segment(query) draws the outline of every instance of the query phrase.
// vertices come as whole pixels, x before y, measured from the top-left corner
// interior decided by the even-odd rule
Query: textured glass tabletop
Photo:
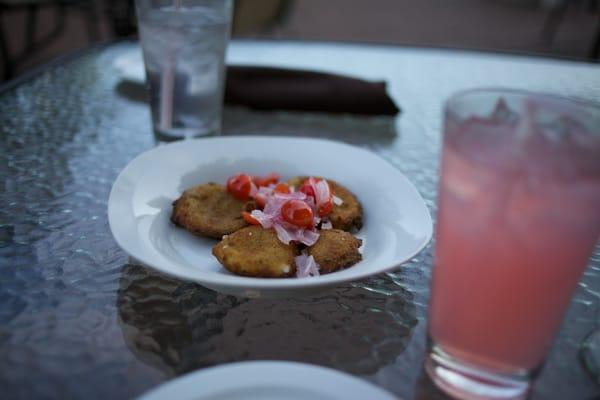
[[[242,299],[213,292],[198,285],[169,278],[133,263],[111,238],[106,213],[108,193],[118,172],[136,155],[154,146],[148,109],[127,80],[138,79],[141,61],[137,43],[123,43],[97,48],[50,67],[0,92],[0,175],[4,186],[0,194],[0,393],[2,398],[50,398],[129,399],[168,379],[196,369],[233,361],[267,359],[295,360],[328,366],[360,376],[406,399],[441,397],[420,371],[426,340],[426,315],[433,243],[398,271],[337,288],[317,297],[291,300]],[[233,42],[228,55],[230,62],[315,69],[388,82],[388,90],[404,112],[396,118],[339,116],[280,112],[253,112],[242,109],[227,109],[224,116],[224,135],[280,135],[326,137],[373,150],[403,171],[415,184],[435,217],[442,101],[455,91],[476,86],[507,86],[600,100],[600,67],[589,64],[463,52],[385,47],[313,43]],[[600,325],[600,254],[597,250],[580,284],[560,334],[535,387],[533,399],[591,399],[600,394],[600,387],[583,368],[578,351],[584,338]]]

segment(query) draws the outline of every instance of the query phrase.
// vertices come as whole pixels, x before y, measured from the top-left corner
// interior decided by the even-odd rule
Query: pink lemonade
[[[567,117],[548,119],[544,108],[554,106],[541,104],[529,109],[530,115],[517,115],[500,102],[493,116],[458,118],[447,114],[439,199],[439,208],[430,312],[429,333],[433,343],[454,359],[490,372],[504,374],[526,374],[541,364],[560,325],[574,290],[600,235],[600,125],[593,126],[595,132]]]

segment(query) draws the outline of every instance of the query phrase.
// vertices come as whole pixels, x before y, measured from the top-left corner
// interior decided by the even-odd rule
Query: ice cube
[[[512,110],[508,105],[506,101],[503,97],[500,97],[497,102],[496,105],[489,118],[495,123],[502,124],[502,123],[511,124],[515,123],[519,119],[519,114]]]

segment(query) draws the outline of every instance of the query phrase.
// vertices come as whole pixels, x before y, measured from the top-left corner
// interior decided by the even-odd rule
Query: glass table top
[[[284,300],[246,299],[220,294],[192,283],[170,278],[135,263],[113,241],[105,212],[110,188],[119,171],[136,155],[156,145],[151,132],[149,110],[138,87],[144,75],[137,43],[123,42],[94,48],[41,70],[0,90],[0,173],[4,187],[0,194],[0,389],[7,398],[53,398],[122,399],[134,397],[177,375],[213,365],[244,360],[274,359],[306,362],[332,367],[371,381],[402,398],[443,398],[424,376],[421,366],[426,344],[426,314],[434,243],[397,271],[336,288],[316,297]],[[403,110],[396,118],[288,112],[255,112],[237,107],[224,110],[224,135],[274,135],[322,137],[350,143],[376,152],[406,174],[420,192],[435,218],[442,103],[452,92],[478,86],[508,86],[600,101],[600,68],[592,64],[467,52],[327,43],[233,41],[227,54],[230,63],[313,69],[387,82],[389,93]],[[598,248],[580,283],[560,333],[534,389],[533,399],[593,398],[600,394],[600,387],[582,367],[579,350],[584,338],[600,325],[600,252]]]

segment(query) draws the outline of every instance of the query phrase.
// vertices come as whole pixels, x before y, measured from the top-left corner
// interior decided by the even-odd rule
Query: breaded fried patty
[[[353,193],[337,182],[328,180],[329,183],[335,195],[340,198],[343,202],[341,205],[334,205],[333,209],[329,217],[332,224],[335,229],[340,229],[345,231],[360,230],[363,224],[363,211],[360,203]]]
[[[362,207],[356,196],[342,185],[332,180],[326,179],[333,191],[334,195],[340,198],[344,202],[340,205],[334,205],[334,206],[329,218],[334,228],[346,231],[359,230],[362,228],[363,220],[363,214]],[[309,177],[305,176],[300,176],[288,180],[287,183],[297,189]]]
[[[241,214],[248,207],[246,202],[237,199],[233,196],[221,185],[214,183],[208,183],[187,189],[178,200],[174,201],[171,222],[193,233],[219,239],[224,235],[237,231],[247,225]]]
[[[319,264],[321,273],[327,273],[336,271],[354,265],[363,258],[358,250],[363,242],[349,233],[338,229],[332,229],[330,230],[324,230],[320,231],[320,236],[317,242],[312,246],[308,248],[308,254],[313,256],[316,262]]]
[[[298,190],[301,185],[310,177],[306,176],[297,176],[286,181],[286,183],[290,186],[295,188],[295,190]]]
[[[278,278],[292,276],[295,272],[294,257],[299,253],[295,244],[286,245],[279,240],[274,230],[270,229],[265,229],[259,226],[249,226],[224,237],[222,241],[213,247],[212,253],[225,268],[233,273],[244,276]]]

